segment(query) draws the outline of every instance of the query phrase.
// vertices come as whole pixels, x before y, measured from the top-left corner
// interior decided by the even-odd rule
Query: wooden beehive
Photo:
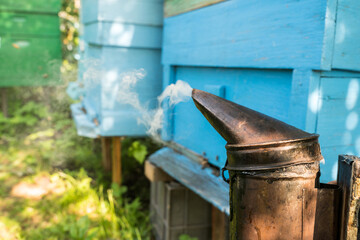
[[[257,1],[215,1],[203,1],[198,7],[193,7],[196,1],[184,1],[166,0],[165,8],[164,30],[162,60],[164,67],[164,87],[180,79],[186,81],[194,88],[204,90],[253,109],[309,132],[319,134],[325,165],[321,165],[321,181],[326,182],[336,179],[338,153],[360,154],[359,100],[360,74],[360,30],[359,26],[360,2],[355,0]],[[216,132],[191,102],[179,104],[168,111],[163,132],[163,140],[174,142],[203,157],[215,168],[222,168],[226,161],[225,141]],[[172,158],[177,154],[169,149],[164,149],[152,156],[153,162],[212,203],[217,203],[216,197],[207,193],[216,192],[217,186],[211,186],[205,182],[201,185],[187,181],[186,168],[191,172],[191,164],[183,164],[182,157]],[[173,167],[169,166],[164,159],[173,159]],[[180,171],[171,169],[180,166],[184,169]],[[206,180],[209,176],[198,171]],[[214,179],[219,178],[213,174]]]
[[[140,112],[130,105],[119,101],[118,96],[121,85],[121,78],[128,73],[141,69],[145,70],[146,76],[137,85],[134,90],[142,104],[148,104],[149,109],[156,107],[156,97],[161,93],[161,86],[162,72],[160,60],[161,54],[162,22],[162,1],[152,0],[145,3],[140,0],[130,2],[122,0],[113,1],[107,0],[82,0],[82,16],[84,48],[80,62],[80,73],[78,82],[82,86],[83,98],[82,103],[73,107],[85,110],[84,117],[78,116],[76,120],[79,134],[90,137],[105,136],[146,136],[146,127],[136,121],[143,116]],[[97,73],[95,78],[93,72]]]
[[[29,86],[50,85],[60,83],[61,46],[60,37],[59,19],[57,15],[60,9],[61,1],[57,0],[44,1],[4,0],[0,0],[0,87],[15,86]]]

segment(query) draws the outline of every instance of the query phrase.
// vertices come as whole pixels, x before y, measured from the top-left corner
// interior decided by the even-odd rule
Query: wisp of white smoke
[[[141,103],[136,92],[134,88],[138,82],[146,76],[144,69],[141,69],[124,74],[120,79],[120,88],[117,99],[123,103],[129,104],[141,114],[141,118],[137,119],[139,124],[144,124],[147,129],[147,134],[156,139],[159,139],[159,132],[163,125],[164,113],[164,103],[168,102],[168,106],[172,107],[178,103],[188,101],[191,97],[192,89],[188,83],[181,80],[177,80],[177,82],[166,87],[162,93],[158,98],[158,103],[156,109],[149,109],[146,107],[146,103]]]

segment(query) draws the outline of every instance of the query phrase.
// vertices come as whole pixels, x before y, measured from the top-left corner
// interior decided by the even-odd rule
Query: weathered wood
[[[103,137],[101,138],[102,150],[102,163],[105,170],[106,171],[111,171],[112,159],[112,151],[111,147],[112,139],[108,137]]]
[[[187,187],[225,213],[229,213],[229,186],[221,178],[214,175],[211,168],[203,168],[203,166],[176,152],[168,148],[162,148],[162,149],[151,155],[148,160],[152,163],[160,167],[175,179]]]
[[[339,224],[339,213],[340,193],[340,189],[337,185],[325,184],[321,184],[319,189],[317,189],[317,197],[316,210],[314,240],[324,240],[322,239],[331,240],[338,240]]]
[[[121,155],[121,145],[122,137],[113,137],[112,140],[113,147],[112,152],[112,179],[113,183],[117,183],[117,184],[121,185],[122,181],[122,174]]]
[[[339,166],[338,177],[337,181],[342,190],[342,203],[340,207],[340,240],[351,240],[360,239],[360,235],[359,228],[360,225],[359,220],[360,198],[360,160],[358,157],[347,155],[340,155],[338,160]]]
[[[8,107],[7,96],[7,92],[6,88],[2,88],[1,91],[1,104],[3,116],[6,118],[8,117]]]
[[[204,7],[217,3],[225,1],[226,0],[165,0],[164,9],[164,13],[165,17],[168,17],[176,15],[187,12]]]
[[[174,179],[170,176],[160,168],[148,161],[145,161],[144,172],[146,177],[152,182],[156,182],[160,181],[162,182],[171,181]]]
[[[229,220],[226,214],[217,209],[216,207],[212,206],[212,240],[225,240],[229,239]]]

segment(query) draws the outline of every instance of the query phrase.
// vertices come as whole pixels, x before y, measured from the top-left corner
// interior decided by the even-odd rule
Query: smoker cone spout
[[[275,119],[245,107],[203,91],[195,89],[191,94],[196,106],[211,124],[227,142],[226,147],[228,160],[224,169],[229,170],[230,200],[230,240],[250,239],[275,240],[301,239],[313,239],[317,196],[315,187],[319,185],[319,162],[322,158],[318,141],[318,135],[308,133]]]
[[[308,133],[275,119],[263,114],[201,90],[193,89],[192,97],[196,106],[210,123],[227,142],[228,165],[226,169],[233,170],[255,170],[272,169],[290,165],[320,161],[322,158],[318,141],[318,135]]]

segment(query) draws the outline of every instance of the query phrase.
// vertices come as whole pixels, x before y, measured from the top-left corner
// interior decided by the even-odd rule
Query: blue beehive
[[[124,86],[122,81],[126,76],[137,74],[142,68],[146,75],[136,86],[134,90],[142,104],[147,104],[150,109],[156,107],[156,98],[161,92],[162,69],[160,61],[161,55],[162,23],[162,12],[163,6],[161,0],[155,0],[144,2],[140,0],[133,1],[119,0],[82,0],[82,6],[83,42],[80,47],[82,51],[79,69],[79,79],[77,83],[70,86],[68,92],[73,96],[82,95],[82,102],[71,106],[79,135],[91,137],[104,136],[143,136],[146,132],[145,126],[137,123],[137,119],[142,115],[132,106],[119,100]]]
[[[176,10],[176,1],[167,0],[164,7],[169,10],[164,21],[164,29],[162,62],[164,66],[164,87],[180,79],[189,83],[192,87],[212,93],[293,125],[308,132],[320,134],[320,139],[325,165],[321,165],[322,183],[336,179],[338,154],[360,154],[360,132],[359,121],[360,105],[358,99],[360,87],[360,20],[360,2],[356,0],[259,1],[243,1],[237,0],[221,2],[195,10],[191,6],[187,8],[182,5]],[[179,104],[166,115],[167,123],[163,130],[163,138],[167,141],[173,141],[206,158],[211,165],[222,169],[226,160],[225,142],[195,107],[192,102]],[[219,183],[219,178],[204,170],[190,159],[165,147],[149,159],[187,186],[223,210],[227,210],[228,202],[228,186]]]

